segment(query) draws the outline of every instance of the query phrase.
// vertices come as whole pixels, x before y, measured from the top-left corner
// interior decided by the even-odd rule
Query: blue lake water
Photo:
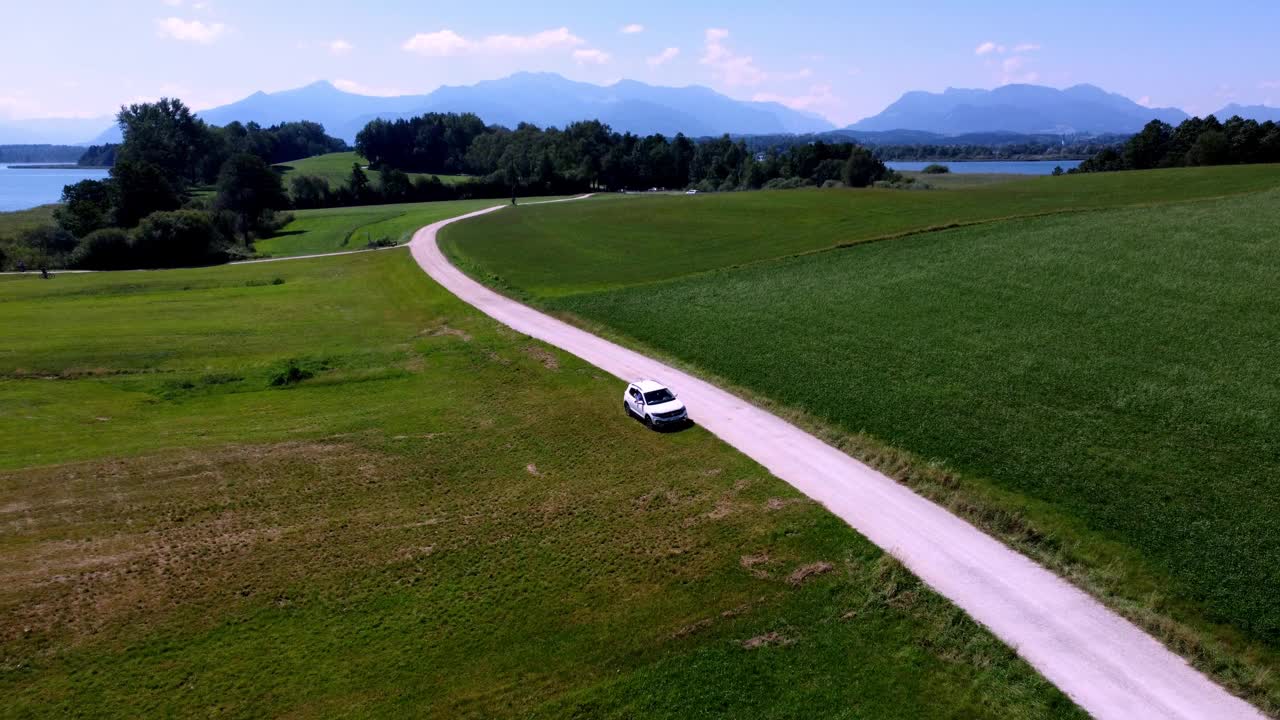
[[[20,210],[60,201],[63,186],[87,179],[105,179],[108,175],[108,170],[88,169],[47,170],[43,169],[14,169],[8,164],[0,164],[0,212]]]
[[[1061,166],[1064,171],[1078,167],[1082,161],[1076,160],[1052,160],[1048,161],[954,161],[924,162],[890,161],[885,163],[890,169],[901,171],[919,171],[931,164],[947,165],[953,173],[962,174],[992,173],[1003,174],[1051,175],[1056,166]]]

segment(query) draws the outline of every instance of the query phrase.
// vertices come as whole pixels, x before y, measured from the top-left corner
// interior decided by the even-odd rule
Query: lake
[[[949,161],[927,162],[889,161],[884,164],[895,171],[919,171],[930,164],[939,164],[948,166],[952,173],[963,174],[994,173],[1000,174],[1050,175],[1056,166],[1061,166],[1065,171],[1078,167],[1082,161],[1078,160],[1051,160],[1047,161]]]
[[[22,210],[59,201],[64,186],[87,179],[106,179],[109,171],[101,169],[14,169],[8,164],[0,164],[0,212]]]

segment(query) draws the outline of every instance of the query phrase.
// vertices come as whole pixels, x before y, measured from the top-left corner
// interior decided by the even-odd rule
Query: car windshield
[[[659,404],[668,402],[675,399],[674,395],[667,389],[654,390],[644,394],[646,404]]]

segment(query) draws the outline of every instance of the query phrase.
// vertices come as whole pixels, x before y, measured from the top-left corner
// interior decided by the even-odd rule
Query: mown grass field
[[[330,186],[335,188],[347,184],[354,163],[366,168],[369,162],[352,150],[351,152],[333,153],[282,163],[275,166],[282,172],[287,189],[290,174],[296,174],[322,177],[329,181]],[[466,181],[469,177],[458,175],[437,175],[443,183],[450,184]],[[410,178],[431,177],[429,173],[411,173]],[[376,182],[377,172],[366,170],[372,180]]]
[[[837,520],[701,430],[656,435],[617,412],[618,381],[493,324],[430,282],[403,251],[207,269],[0,279],[0,436],[0,715],[5,717],[348,716],[399,717],[755,717],[1076,718],[1081,713],[1006,649]]]
[[[884,190],[818,190],[633,197],[632,202],[556,206],[533,213],[499,214],[447,229],[443,239],[449,254],[499,277],[500,284],[537,296],[551,296],[631,285],[949,225],[1062,211],[1162,203],[1235,194],[1280,186],[1280,165],[1149,171],[1130,175],[1104,174],[1046,177],[939,192]],[[465,254],[456,251],[465,242]]]
[[[758,226],[741,231],[739,248],[731,243],[751,194],[672,211],[695,227],[722,229],[704,255],[695,232],[680,236],[688,246],[666,255],[654,250],[671,214],[651,213],[645,222],[631,215],[636,204],[550,206],[483,218],[449,229],[450,250],[482,279],[523,280],[519,294],[607,334],[682,362],[791,413],[873,461],[886,458],[896,475],[1089,588],[1271,713],[1280,712],[1280,519],[1280,385],[1275,360],[1280,344],[1280,241],[1280,189],[1217,199],[994,222],[652,282],[654,275],[679,276],[713,256],[756,257],[778,250],[772,238],[810,233],[809,203],[831,203],[820,219],[860,205],[891,205],[874,196],[842,198],[813,193],[789,206],[762,194]],[[1280,183],[1280,167],[1215,170],[1218,191]],[[1109,175],[1117,196],[1136,200],[1175,174]],[[625,281],[609,254],[631,240],[642,268],[631,287],[591,291]],[[542,248],[560,248],[560,265],[509,269],[538,256]],[[1188,185],[1165,196],[1184,197],[1214,189],[1198,184],[1208,174],[1187,172]],[[941,465],[964,479],[961,486],[921,480]],[[970,191],[901,194],[945,203]],[[827,229],[828,245],[861,232]],[[1021,193],[1048,180],[997,186]],[[662,258],[667,268],[644,266],[649,258]],[[506,252],[495,269],[484,258]]]
[[[280,257],[364,249],[371,243],[383,239],[402,244],[407,243],[418,229],[434,222],[476,210],[503,204],[501,199],[485,199],[317,209],[292,211],[296,219],[272,237],[256,241],[254,250],[261,256]]]

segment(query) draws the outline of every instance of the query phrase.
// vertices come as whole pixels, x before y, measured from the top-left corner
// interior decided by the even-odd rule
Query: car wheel
[[[628,417],[632,417],[632,413],[629,405],[624,399],[623,406],[624,412]]]

